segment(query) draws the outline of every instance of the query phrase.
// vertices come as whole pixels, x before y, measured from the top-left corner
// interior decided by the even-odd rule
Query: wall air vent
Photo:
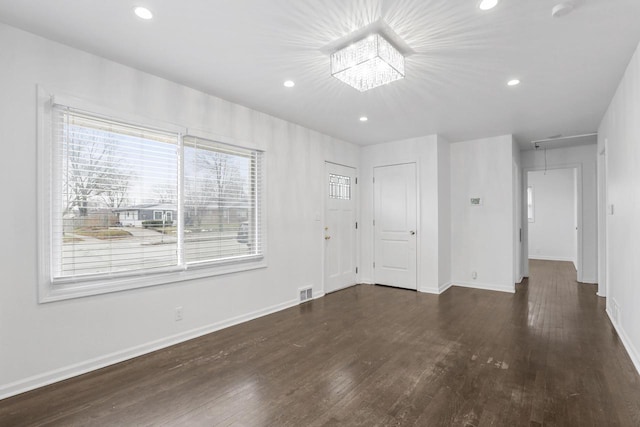
[[[309,301],[313,299],[313,293],[312,288],[310,285],[309,287],[299,288],[299,301],[300,303]]]

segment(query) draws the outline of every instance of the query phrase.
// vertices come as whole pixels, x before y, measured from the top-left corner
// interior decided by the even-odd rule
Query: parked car
[[[244,222],[242,223],[241,223],[237,233],[237,241],[240,243],[244,244],[248,244],[249,226],[248,222]]]

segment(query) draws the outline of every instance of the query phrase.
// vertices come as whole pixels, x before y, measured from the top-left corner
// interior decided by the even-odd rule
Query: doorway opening
[[[580,282],[582,277],[581,218],[581,176],[579,167],[565,167],[551,169],[526,171],[525,191],[527,226],[527,246],[528,260],[545,260],[571,262],[576,272],[576,280]]]

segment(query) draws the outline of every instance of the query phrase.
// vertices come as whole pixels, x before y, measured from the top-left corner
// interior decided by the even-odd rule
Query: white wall
[[[596,144],[572,147],[551,149],[546,149],[546,164],[547,170],[572,167],[578,168],[580,177],[578,183],[579,192],[582,203],[578,210],[578,220],[582,228],[582,236],[578,238],[579,246],[577,250],[578,256],[577,264],[578,268],[577,277],[578,281],[586,283],[597,283],[597,210],[596,165]],[[531,170],[543,170],[545,166],[545,155],[544,150],[530,150],[521,152],[521,159],[523,171],[527,172]],[[528,259],[528,240],[524,246],[526,253],[524,259]],[[525,276],[528,276],[528,266],[525,262]],[[523,183],[525,189],[527,184],[525,173]],[[528,224],[525,220],[524,227],[528,230]],[[524,233],[526,239],[529,233]]]
[[[640,373],[640,287],[637,282],[640,275],[640,109],[640,47],[634,55],[611,103],[599,127],[598,146],[603,151],[606,143],[606,204],[613,207],[613,213],[609,210],[606,216],[606,237],[607,311]]]
[[[576,217],[575,169],[568,169],[553,169],[545,171],[529,171],[528,176],[528,185],[533,187],[534,201],[534,221],[528,223],[528,249],[529,259],[538,259],[576,262],[576,239],[575,230],[577,226]]]
[[[450,143],[438,135],[438,218],[439,224],[438,228],[439,232],[438,237],[439,270],[438,275],[438,288],[440,292],[447,288],[451,285],[451,256],[452,252],[451,239],[451,164]]]
[[[514,277],[514,243],[515,239],[514,204],[514,152],[512,135],[501,136],[451,144],[451,180],[452,284],[509,292],[515,292]],[[472,206],[469,199],[473,197],[481,197],[482,206]],[[472,272],[477,272],[477,279],[472,278]]]
[[[373,168],[379,166],[415,162],[418,170],[419,225],[418,230],[418,291],[440,294],[452,284],[486,289],[514,292],[514,283],[520,276],[518,269],[521,243],[519,242],[520,208],[516,202],[520,197],[520,154],[510,135],[451,144],[437,135],[423,137],[363,147],[361,151],[361,218],[362,222],[360,282],[375,283],[375,275],[372,268],[373,256],[373,193],[372,186]],[[474,196],[483,197],[483,206],[474,207],[469,206],[469,198]],[[477,279],[471,279],[471,271],[477,271]]]
[[[374,242],[373,235],[373,168],[380,166],[407,163],[416,163],[417,170],[419,211],[417,237],[418,241],[417,250],[418,263],[417,264],[418,290],[422,292],[439,293],[449,284],[449,273],[447,256],[441,257],[442,251],[439,246],[448,247],[449,238],[448,227],[448,181],[443,171],[448,171],[448,155],[449,143],[435,135],[362,147],[361,152],[361,235],[361,257],[359,281],[363,283],[375,283],[375,275],[372,267]]]
[[[597,225],[598,233],[597,237],[598,253],[598,295],[602,297],[607,297],[607,282],[608,278],[607,269],[607,238],[606,234],[607,226],[607,181],[606,177],[607,173],[606,149],[605,147],[607,139],[599,135],[598,140],[597,179],[597,197],[598,221]]]
[[[573,250],[576,255],[573,261],[574,265],[577,271],[577,258],[579,251],[579,233],[580,219],[579,212],[581,209],[578,198],[580,187],[578,180],[580,179],[579,175],[579,171],[577,168],[573,170],[573,182],[574,186],[573,191],[574,196],[573,217],[573,222],[574,226],[573,231]],[[596,214],[596,251],[597,249],[597,234],[598,220],[599,214]],[[596,195],[596,205],[597,203],[597,193]],[[597,176],[596,179],[597,182]]]
[[[313,285],[316,294],[322,294],[323,224],[314,218],[323,212],[324,160],[359,167],[359,147],[124,66],[29,34],[0,24],[0,139],[3,151],[0,161],[2,197],[5,215],[0,223],[0,270],[2,274],[0,289],[0,398],[11,394],[85,371],[295,304],[298,286]],[[55,92],[57,88],[103,105],[108,108],[203,130],[239,141],[251,141],[266,151],[267,168],[268,268],[191,281],[45,304],[37,304],[36,215],[36,84],[41,84]],[[173,313],[176,306],[183,306],[185,320],[175,323]]]
[[[523,276],[523,249],[522,249],[524,237],[522,210],[522,172],[520,154],[520,148],[517,142],[513,139],[512,146],[512,167],[513,217],[513,243],[514,265],[513,272],[514,276],[513,283],[521,283]]]

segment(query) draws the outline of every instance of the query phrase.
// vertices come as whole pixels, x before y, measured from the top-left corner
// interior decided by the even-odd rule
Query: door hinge
[[[373,177],[373,182],[375,185],[375,177]]]
[[[358,223],[356,220],[355,225],[355,229],[358,229]]]
[[[355,270],[356,274],[358,274],[358,267],[356,267]]]
[[[358,179],[359,178],[355,177],[355,184],[358,184]]]
[[[375,270],[375,262],[373,262],[373,267]]]
[[[373,226],[375,226],[375,218],[373,221]]]

